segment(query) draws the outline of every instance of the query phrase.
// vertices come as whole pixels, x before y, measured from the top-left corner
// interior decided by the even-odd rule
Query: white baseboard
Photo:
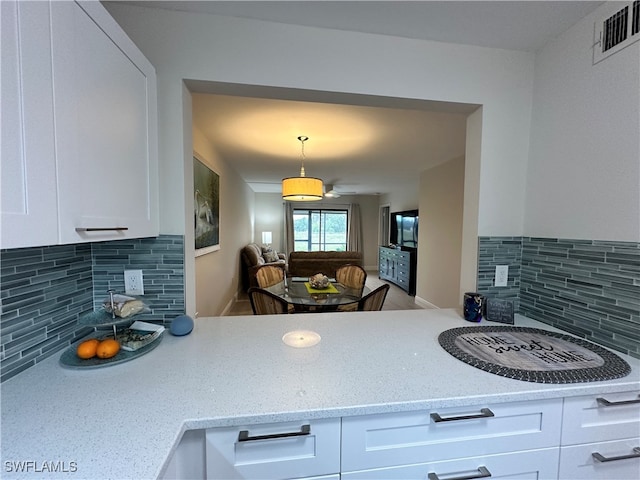
[[[232,308],[234,304],[238,301],[238,293],[237,291],[229,302],[228,302],[220,315],[221,316],[227,316],[227,315]]]
[[[416,295],[415,298],[415,303],[423,308],[428,309],[437,309],[441,308]]]

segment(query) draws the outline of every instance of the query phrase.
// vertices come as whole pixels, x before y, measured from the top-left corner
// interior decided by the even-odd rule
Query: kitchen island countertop
[[[542,384],[514,380],[484,372],[455,359],[440,347],[437,335],[450,328],[475,325],[464,321],[458,309],[304,314],[298,315],[197,318],[193,333],[179,338],[166,334],[158,348],[130,362],[98,369],[72,370],[59,366],[60,352],[2,384],[2,478],[42,478],[141,479],[158,477],[185,430],[225,426],[438,408],[640,390],[640,361],[620,354],[632,367],[631,374],[616,380],[569,384]],[[281,342],[284,334],[294,330],[311,330],[320,334],[321,342],[311,348],[292,348]],[[516,325],[554,329],[517,315]],[[484,320],[479,325],[492,325]]]

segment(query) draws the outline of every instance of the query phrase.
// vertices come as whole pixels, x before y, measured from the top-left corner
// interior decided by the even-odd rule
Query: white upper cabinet
[[[96,2],[56,2],[52,10],[52,41],[56,144],[58,175],[61,243],[153,236],[158,235],[156,190],[157,180],[154,158],[156,154],[156,100],[155,71],[106,11]],[[99,230],[87,232],[85,228]]]
[[[5,69],[5,37],[15,44],[13,56],[6,60],[11,76],[8,119],[5,118],[5,86],[3,81],[2,248],[74,243],[158,236],[156,78],[154,69],[103,7],[97,2],[36,2],[32,7],[43,27],[22,20],[23,2],[9,3],[17,18],[12,31],[5,33],[5,6],[3,1],[3,78]],[[32,61],[24,44],[25,38],[43,45]],[[24,226],[8,222],[15,210],[22,213]],[[46,209],[47,223],[40,227],[40,209]],[[13,125],[6,134],[8,142],[5,150],[5,119]],[[5,195],[5,185],[14,183],[18,184]],[[31,82],[39,82],[38,88],[25,89]],[[35,115],[28,108],[32,103],[39,115]],[[38,117],[35,122],[29,123],[30,115]]]
[[[53,104],[50,32],[50,12],[48,4],[29,2],[1,1],[0,5],[1,11],[1,69],[2,73],[1,90],[1,155],[0,159],[1,195],[1,209],[0,248],[8,248],[54,244],[58,242],[57,226],[58,222],[53,120]]]

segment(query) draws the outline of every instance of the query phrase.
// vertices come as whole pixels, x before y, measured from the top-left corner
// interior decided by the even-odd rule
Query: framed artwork
[[[220,176],[212,170],[195,156],[193,157],[194,169],[194,221],[195,257],[200,256],[220,249],[219,221],[220,215],[220,209],[219,205],[220,195]]]

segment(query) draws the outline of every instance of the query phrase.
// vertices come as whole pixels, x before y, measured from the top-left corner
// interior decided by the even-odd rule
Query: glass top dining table
[[[339,306],[354,304],[358,302],[363,296],[371,291],[366,285],[363,289],[350,288],[332,279],[330,285],[334,288],[328,287],[326,291],[315,289],[310,290],[306,284],[309,278],[299,277],[287,278],[287,284],[282,283],[266,288],[270,291],[280,296],[293,306],[295,311],[326,311],[337,310]]]

